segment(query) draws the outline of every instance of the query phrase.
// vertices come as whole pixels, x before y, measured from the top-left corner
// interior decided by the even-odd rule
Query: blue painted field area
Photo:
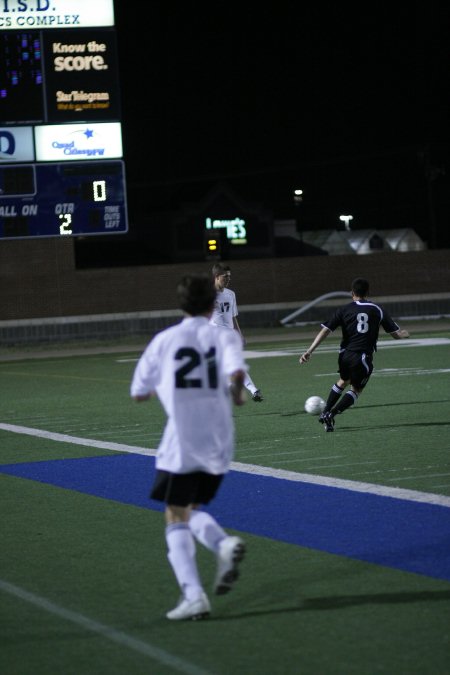
[[[442,506],[419,503],[336,488],[252,475],[232,471],[226,478],[218,496],[209,509],[225,527],[281,541],[436,578],[450,580],[450,509]],[[147,509],[162,510],[162,505],[147,498],[154,474],[154,458],[139,455],[119,454],[112,456],[25,463],[0,466],[0,473],[16,476]]]

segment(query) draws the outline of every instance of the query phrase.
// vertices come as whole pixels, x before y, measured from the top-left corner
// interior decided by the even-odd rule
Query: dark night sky
[[[224,180],[245,198],[262,203],[278,217],[292,216],[292,188],[299,186],[304,189],[303,217],[305,229],[338,226],[338,213],[353,213],[355,228],[412,226],[432,245],[435,236],[438,245],[450,246],[448,222],[449,211],[448,26],[443,4],[421,1],[408,3],[376,3],[353,8],[350,3],[269,1],[265,5],[217,1],[213,3],[174,3],[161,0],[131,5],[124,0],[115,1],[121,71],[122,115],[131,222],[145,220],[148,213],[199,199],[217,180]],[[436,179],[427,184],[427,165]]]

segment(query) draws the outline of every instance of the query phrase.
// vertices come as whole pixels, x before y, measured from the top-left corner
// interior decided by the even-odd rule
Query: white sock
[[[254,383],[250,376],[249,376],[247,372],[244,382],[244,387],[253,395],[257,389],[257,388]]]
[[[219,542],[228,536],[224,530],[211,515],[203,511],[193,510],[190,515],[189,526],[194,537],[203,545],[212,552],[217,553]]]
[[[196,600],[202,595],[203,590],[198,571],[196,561],[196,556],[195,543],[191,532],[188,523],[176,523],[166,526],[165,535],[168,548],[168,558],[182,592],[187,600]]]

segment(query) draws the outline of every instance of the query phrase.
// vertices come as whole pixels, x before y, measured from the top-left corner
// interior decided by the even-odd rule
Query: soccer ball
[[[314,415],[318,415],[322,413],[325,407],[325,401],[321,397],[317,396],[311,396],[305,401],[304,408],[307,413]]]

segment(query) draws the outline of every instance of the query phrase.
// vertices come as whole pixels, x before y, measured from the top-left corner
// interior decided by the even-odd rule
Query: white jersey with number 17
[[[234,327],[233,320],[238,314],[236,298],[235,292],[225,287],[222,291],[217,293],[216,299],[212,316],[211,315],[210,323],[215,326],[233,329]]]

